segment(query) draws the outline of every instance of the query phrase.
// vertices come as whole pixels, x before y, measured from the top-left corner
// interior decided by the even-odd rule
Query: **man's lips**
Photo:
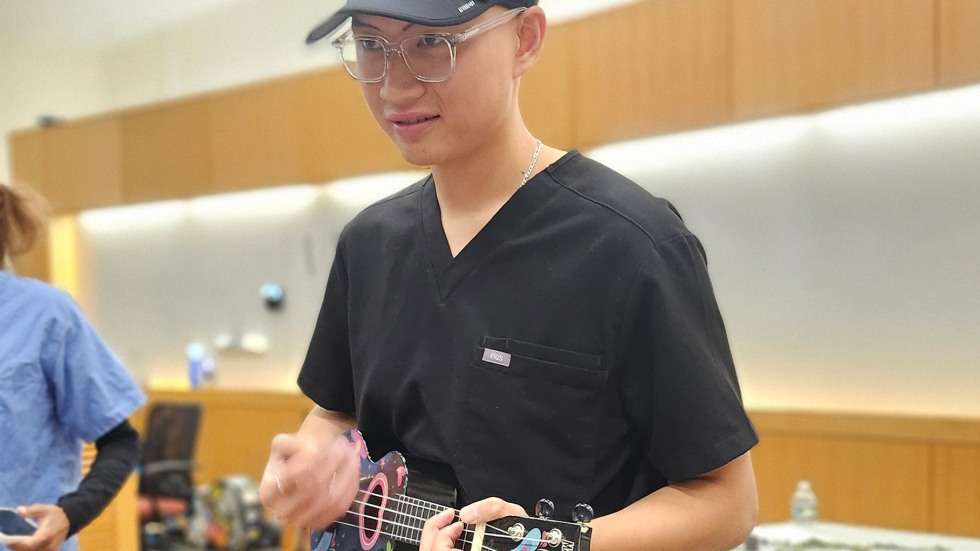
[[[389,120],[394,124],[400,126],[406,126],[433,121],[440,117],[437,115],[427,115],[423,116],[405,116],[391,117]]]

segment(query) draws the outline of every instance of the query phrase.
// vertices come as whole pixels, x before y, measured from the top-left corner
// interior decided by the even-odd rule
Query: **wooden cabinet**
[[[650,0],[569,24],[574,62],[570,76],[575,92],[571,111],[576,120],[575,141],[577,147],[594,146],[619,140],[719,123],[728,120],[729,70],[729,0]]]
[[[44,173],[43,186],[46,194],[58,212],[76,212],[86,209],[118,204],[122,201],[122,175],[120,159],[120,134],[118,120],[114,118],[97,118],[46,129],[43,146]]]
[[[211,168],[212,156],[209,146],[208,103],[200,100],[187,100],[131,111],[118,115],[121,132],[121,152],[123,183],[123,203],[136,203],[190,197],[208,193],[212,188]]]
[[[10,134],[10,146],[12,170],[15,180],[24,182],[40,190],[43,189],[43,138],[40,130],[25,130]]]
[[[807,110],[894,94],[908,93],[927,89],[934,86],[935,30],[934,3],[919,0],[781,0],[733,0],[732,97],[734,116],[739,119],[781,113]]]
[[[213,181],[215,189],[222,191],[253,188],[304,181],[307,177],[303,156],[303,111],[300,87],[290,82],[278,81],[213,95],[208,101],[210,132],[206,146],[213,152]]]
[[[939,51],[938,84],[956,84],[980,79],[980,3],[975,0],[938,0],[939,18]]]
[[[980,537],[980,443],[972,445],[965,445],[960,442],[937,446],[935,453],[935,510],[932,518],[934,531]],[[976,430],[980,434],[980,425]]]
[[[120,158],[120,130],[117,118],[109,117],[81,120],[17,135],[12,143],[15,179],[28,181],[49,200],[54,214],[66,213],[121,203],[123,182]]]
[[[350,176],[398,170],[419,169],[406,162],[375,121],[364,101],[359,85],[341,67],[314,75],[297,83],[302,87],[305,117],[303,129],[304,156],[307,162],[310,181],[327,181]]]
[[[215,95],[210,98],[210,149],[213,153],[213,184],[218,191],[226,191],[302,182],[322,182],[363,173],[410,168],[375,123],[361,98],[359,86],[340,68],[293,76]]]

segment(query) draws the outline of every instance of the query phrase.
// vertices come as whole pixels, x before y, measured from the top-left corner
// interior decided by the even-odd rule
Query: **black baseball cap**
[[[335,33],[346,20],[356,14],[362,14],[380,16],[428,26],[451,26],[468,22],[486,11],[491,7],[497,5],[509,8],[530,7],[537,4],[539,0],[347,0],[345,6],[311,31],[305,41],[309,44]]]

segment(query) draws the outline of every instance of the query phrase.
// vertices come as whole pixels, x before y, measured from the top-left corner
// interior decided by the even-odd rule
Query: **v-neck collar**
[[[425,183],[420,195],[422,228],[438,296],[443,300],[448,299],[455,289],[485,262],[502,246],[510,242],[523,231],[523,226],[529,215],[533,214],[534,206],[544,199],[541,180],[547,178],[544,171],[529,180],[526,185],[518,189],[477,234],[453,257],[441,220],[441,210],[436,194],[434,181],[431,175]]]

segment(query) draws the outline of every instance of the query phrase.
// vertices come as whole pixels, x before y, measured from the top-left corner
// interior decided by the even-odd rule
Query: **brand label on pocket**
[[[511,359],[511,354],[487,348],[484,352],[482,357],[483,361],[494,364],[506,367],[510,365]]]

